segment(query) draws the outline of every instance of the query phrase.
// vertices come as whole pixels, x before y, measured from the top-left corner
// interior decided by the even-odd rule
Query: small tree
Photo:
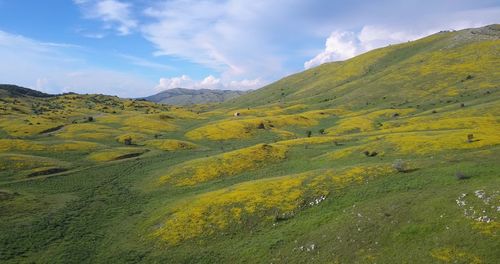
[[[224,149],[224,141],[222,140],[217,141],[219,142],[220,149],[223,151]]]
[[[309,130],[307,131],[306,132],[307,137],[311,137],[312,133],[313,132]]]
[[[90,115],[87,119],[88,122],[93,122],[94,120],[95,119],[91,116]]]
[[[464,172],[459,171],[455,173],[455,175],[458,180],[462,180],[470,178],[463,173]]]
[[[130,137],[128,137],[124,139],[124,144],[127,145],[132,145],[132,138]]]
[[[393,168],[399,172],[407,172],[408,170],[408,166],[406,162],[401,159],[396,159],[398,160],[395,160],[393,164],[392,163]]]
[[[325,134],[325,129],[321,128],[323,129],[319,129],[319,134]]]
[[[378,155],[378,152],[374,151],[370,152],[371,151],[364,151],[363,154],[364,152],[365,156],[370,157],[374,157]]]

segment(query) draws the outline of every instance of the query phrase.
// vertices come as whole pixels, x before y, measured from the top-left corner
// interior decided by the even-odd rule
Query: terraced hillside
[[[0,98],[0,263],[34,262],[39,263],[267,263],[496,263],[500,258],[500,176],[500,71],[500,26],[494,25],[485,28],[439,33],[420,40],[375,50],[346,61],[326,64],[292,76],[218,106],[202,105],[179,107],[101,95],[70,94],[50,97],[37,97],[27,94],[13,96],[4,92]]]

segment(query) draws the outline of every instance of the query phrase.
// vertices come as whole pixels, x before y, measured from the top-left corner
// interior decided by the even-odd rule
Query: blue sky
[[[82,93],[100,93],[131,97],[145,96],[166,89],[178,87],[220,89],[255,89],[285,76],[326,62],[346,59],[375,48],[415,39],[443,30],[476,27],[500,22],[500,1],[482,0],[469,1],[455,0],[360,1],[320,0],[57,0],[0,0],[0,83],[12,83],[52,93],[72,91]]]

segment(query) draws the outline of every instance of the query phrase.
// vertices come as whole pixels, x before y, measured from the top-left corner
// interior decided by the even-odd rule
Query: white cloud
[[[78,46],[62,43],[49,43],[41,42],[21,36],[0,31],[0,57],[2,61],[0,65],[0,83],[10,83],[33,88],[50,93],[58,93],[71,91],[82,93],[103,93],[123,96],[126,97],[151,95],[154,91],[155,83],[133,74],[103,68],[90,65],[81,53],[83,49]]]
[[[307,69],[327,62],[345,60],[365,52],[392,44],[415,40],[424,37],[442,30],[459,30],[467,28],[473,28],[495,23],[498,23],[498,18],[500,14],[500,7],[496,7],[460,10],[461,5],[457,2],[455,6],[456,10],[452,10],[451,6],[445,5],[442,11],[443,6],[438,5],[432,12],[428,12],[417,21],[413,20],[414,15],[419,12],[414,10],[405,17],[398,18],[398,20],[383,18],[390,21],[382,25],[373,25],[373,23],[367,23],[361,27],[360,32],[350,31],[333,31],[327,39],[325,43],[325,49],[311,59],[304,63],[304,68]]]
[[[125,54],[118,54],[117,56],[127,60],[131,63],[135,65],[153,69],[160,70],[169,71],[173,69],[171,66],[159,63],[154,62],[143,58]]]
[[[495,22],[500,14],[500,8],[484,8],[488,1],[478,1],[473,4],[469,1],[461,0],[454,1],[453,5],[445,1],[395,1],[369,2],[358,0],[346,1],[318,1],[284,0],[266,1],[244,0],[170,0],[151,5],[142,13],[149,19],[141,25],[141,32],[157,49],[156,55],[166,55],[184,59],[213,69],[224,79],[251,79],[260,78],[270,81],[299,70],[306,58],[302,55],[305,51],[318,50],[317,44],[320,39],[328,38],[325,50],[304,64],[306,68],[328,61],[345,59],[366,51],[389,44],[410,40],[427,33],[431,29],[442,30],[459,21],[473,21],[480,26]],[[353,28],[364,28],[361,32]],[[484,9],[471,10],[472,7]]]
[[[239,81],[229,81],[225,82],[220,79],[210,75],[201,80],[194,80],[186,75],[176,77],[168,78],[160,78],[159,83],[156,87],[156,90],[161,91],[168,89],[178,88],[199,89],[219,89],[239,90],[243,90],[256,89],[261,87],[265,84],[259,79],[247,80],[247,79]]]
[[[364,26],[358,36],[363,51],[368,51],[377,48],[389,45],[390,44],[399,43],[417,39],[433,33],[435,33],[427,30],[425,33],[413,34],[402,31],[397,31],[386,28],[374,26]]]
[[[133,19],[131,11],[132,5],[128,3],[117,1],[119,0],[74,0],[74,3],[82,7],[85,17],[91,19],[98,19],[103,21],[105,28],[113,28],[121,35],[127,35],[138,26],[137,20]],[[88,36],[101,38],[103,34],[86,34]]]
[[[50,81],[46,78],[38,78],[36,81],[35,89],[39,91],[46,91],[48,89],[47,85],[49,82]]]
[[[276,11],[276,7],[280,5],[286,7],[296,1],[267,1],[234,0],[222,1],[214,1],[174,0],[146,9],[145,14],[153,22],[143,25],[142,31],[146,39],[153,43],[157,50],[156,55],[166,55],[181,58],[210,68],[220,73],[223,77],[239,79],[243,78],[274,77],[283,72],[283,64],[286,60],[286,56],[282,53],[278,52],[275,32],[272,31],[273,20],[285,19]]]
[[[192,88],[194,84],[193,80],[192,80],[186,75],[181,75],[183,76],[168,78],[160,78],[159,83],[156,87],[156,90],[162,91],[163,90],[175,88]]]
[[[106,35],[102,33],[83,33],[82,35],[85,37],[95,39],[101,39],[105,37]]]
[[[338,31],[334,31],[327,39],[325,45],[325,50],[320,53],[310,60],[304,63],[304,68],[307,69],[328,62],[348,59],[360,53],[360,46],[358,37],[352,32]]]
[[[199,83],[195,85],[195,87],[197,86],[201,88],[212,89],[219,89],[223,88],[224,85],[219,78],[215,78],[214,76],[210,75],[209,75],[200,82]]]
[[[428,32],[416,35],[401,31],[396,31],[381,27],[373,26],[364,26],[361,31],[357,33],[349,31],[335,31],[330,34],[325,43],[325,49],[313,58],[304,63],[304,68],[307,69],[320,65],[327,62],[346,60],[362,53],[391,44],[399,43],[420,38],[428,34]]]

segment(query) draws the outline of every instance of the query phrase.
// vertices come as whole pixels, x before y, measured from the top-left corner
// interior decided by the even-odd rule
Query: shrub
[[[319,134],[325,134],[325,129],[320,129],[319,132]]]
[[[407,172],[408,170],[408,166],[406,162],[401,159],[396,159],[392,165],[393,168],[399,172]]]
[[[464,172],[459,171],[455,173],[455,175],[458,180],[462,180],[470,178],[463,173]]]
[[[312,133],[313,132],[309,130],[307,131],[306,132],[307,137],[311,137]]]
[[[132,145],[132,138],[130,137],[124,139],[124,144],[127,145]]]
[[[257,128],[260,129],[265,129],[265,127],[264,123],[261,122],[258,126]]]
[[[369,157],[373,157],[379,154],[377,153],[379,152],[374,151],[370,152],[371,151],[364,151],[363,154],[364,152],[365,156]]]
[[[467,142],[470,143],[474,141],[474,135],[472,134],[468,134],[467,137]]]
[[[87,119],[88,122],[93,122],[94,120],[95,119],[91,116],[90,115]]]

